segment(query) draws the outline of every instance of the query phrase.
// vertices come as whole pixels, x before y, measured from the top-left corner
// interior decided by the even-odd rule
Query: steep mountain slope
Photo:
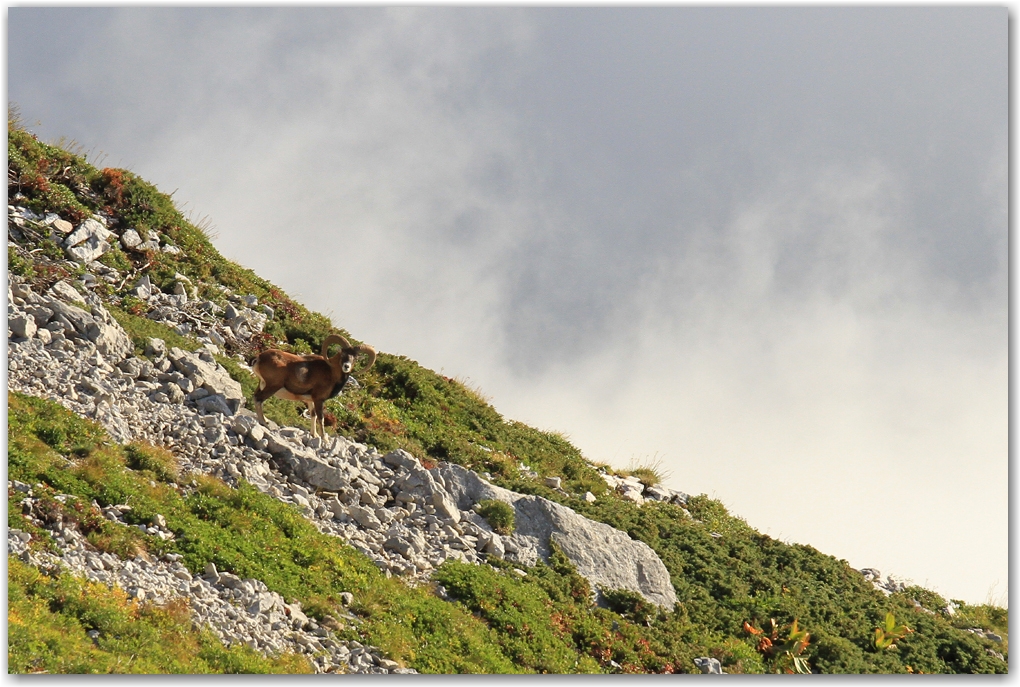
[[[258,607],[268,626],[267,636],[225,639],[273,655],[286,650],[314,657],[308,669],[446,672],[695,672],[719,666],[728,673],[805,669],[821,672],[1006,672],[1006,611],[946,601],[928,590],[886,582],[881,588],[835,557],[763,536],[714,501],[664,490],[591,464],[563,437],[506,420],[478,394],[401,356],[387,354],[326,406],[342,439],[330,449],[309,437],[297,404],[270,398],[265,413],[285,430],[266,432],[233,418],[242,398],[250,408],[255,382],[245,362],[268,345],[312,353],[333,330],[357,339],[251,272],[221,257],[201,230],[178,213],[170,198],[126,170],[96,169],[74,151],[41,143],[9,116],[9,338],[12,386],[30,395],[9,400],[9,525],[18,532],[11,548],[40,570],[60,558],[79,574],[88,573],[88,551],[127,560],[132,552],[206,594],[211,605],[191,604],[191,618],[216,626],[216,599]],[[668,574],[677,603],[663,609],[634,591],[599,589],[600,606],[591,605],[592,578],[550,537],[539,559],[517,558],[480,513],[505,490],[555,504],[621,531],[656,554]],[[471,526],[441,519],[446,483],[401,501],[397,480],[412,474],[449,474],[455,465],[482,473],[494,488],[476,508],[460,503]],[[80,584],[55,573],[42,582],[12,557],[10,580],[18,595],[10,616],[12,669],[28,672],[39,667],[12,659],[38,638],[24,620],[56,586]],[[46,622],[111,635],[118,633],[72,603]],[[232,662],[212,653],[205,670],[298,670],[298,663],[262,664],[256,654]],[[367,505],[409,522],[389,547],[377,538]],[[128,626],[171,602],[165,597],[145,606],[145,593],[130,603]],[[343,501],[356,473],[381,482],[368,503],[364,486],[354,502]],[[77,301],[84,316],[77,336],[55,317]],[[181,671],[180,663],[152,660],[148,671]],[[35,395],[50,398],[101,423],[94,425]],[[320,460],[338,482],[315,483]],[[514,549],[523,541],[523,528],[506,538]],[[429,537],[412,553],[416,527]],[[248,534],[258,530],[260,546],[249,546]],[[97,651],[118,651],[102,637]],[[70,670],[56,658],[47,670]],[[276,643],[273,632],[298,633]],[[123,376],[116,386],[100,377]]]

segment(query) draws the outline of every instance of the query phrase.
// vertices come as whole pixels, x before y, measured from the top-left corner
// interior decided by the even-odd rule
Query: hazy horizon
[[[504,416],[567,435],[590,460],[621,467],[658,462],[672,488],[711,495],[762,532],[915,581],[949,598],[1005,604],[1008,587],[1008,12],[1004,7],[764,8],[10,8],[8,14],[8,96],[41,139],[72,138],[105,165],[129,168],[214,225],[216,248],[370,344],[478,386]]]

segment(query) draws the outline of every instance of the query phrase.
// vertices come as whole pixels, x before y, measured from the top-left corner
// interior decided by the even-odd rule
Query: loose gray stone
[[[72,286],[65,281],[58,281],[49,290],[49,295],[61,301],[77,303],[84,305],[86,302],[85,298]]]
[[[120,239],[121,243],[125,249],[134,249],[142,243],[142,238],[135,229],[129,228],[122,234]]]
[[[285,612],[291,619],[292,628],[301,629],[308,625],[309,620],[302,610],[300,603],[293,603],[295,604],[284,605]]]
[[[257,442],[256,435],[263,432],[267,443],[267,449],[277,462],[281,463],[290,473],[316,488],[334,492],[346,489],[354,479],[360,475],[360,471],[339,468],[318,457],[316,450],[286,440],[283,435],[285,430],[278,433],[271,432],[260,426],[256,426],[251,431],[252,438]]]
[[[20,282],[15,282],[10,285],[10,294],[15,297],[27,300],[33,296],[34,294],[30,285]]]
[[[657,486],[652,486],[644,489],[643,496],[648,499],[659,501],[669,501],[672,496],[670,490]]]
[[[149,275],[145,274],[139,279],[130,293],[141,300],[148,300],[151,296],[153,292],[153,287]]]
[[[98,241],[104,241],[112,235],[101,222],[91,218],[81,223],[72,233],[68,235],[64,241],[65,248],[70,248],[81,244],[91,239],[95,239]]]
[[[705,657],[694,658],[695,665],[700,669],[703,674],[724,674],[719,660],[714,658]]]
[[[265,432],[264,428],[260,425],[257,424],[249,430],[248,435],[252,442],[258,444],[263,442],[265,436]]]
[[[126,358],[116,365],[126,376],[135,379],[141,374],[142,367],[140,362],[135,358]]]
[[[444,519],[448,519],[456,523],[460,522],[461,516],[460,510],[454,502],[441,491],[435,491],[432,495],[432,504],[435,506],[437,514]]]
[[[177,369],[194,383],[196,387],[203,387],[211,393],[220,395],[230,410],[224,414],[232,415],[245,404],[241,384],[232,379],[227,371],[217,363],[203,360],[200,354],[190,353],[175,347],[168,352],[168,357]]]
[[[54,313],[51,309],[38,305],[26,307],[25,311],[33,316],[36,324],[40,327],[44,326],[52,318]]]
[[[640,505],[644,502],[643,492],[644,490],[643,485],[637,483],[637,485],[625,482],[618,487],[617,491],[624,499],[629,500]]]
[[[53,228],[53,229],[62,234],[69,234],[73,229],[72,223],[58,217],[48,224]]]
[[[8,325],[15,337],[30,338],[34,337],[38,329],[33,316],[29,314],[22,314],[9,319]]]
[[[222,394],[210,394],[195,401],[197,407],[204,413],[217,413],[226,416],[232,415],[234,411]],[[181,388],[176,385],[172,385],[179,389]],[[183,393],[181,390],[182,397],[183,399]]]
[[[384,455],[382,459],[384,463],[395,467],[407,469],[416,468],[420,466],[418,460],[408,452],[402,449],[397,449]]]
[[[70,258],[81,263],[89,263],[96,260],[111,249],[111,244],[105,240],[93,236],[88,238],[85,242],[65,249],[65,251]]]
[[[155,359],[159,359],[165,357],[167,354],[167,349],[164,340],[157,338],[148,338],[147,345],[144,354],[146,356]]]
[[[221,572],[218,577],[218,584],[219,584],[231,589],[236,589],[242,587],[242,580],[237,576],[228,572]]]
[[[409,559],[415,551],[411,543],[397,536],[394,536],[387,539],[383,544],[384,548],[395,551],[404,557]]]
[[[490,533],[484,547],[484,551],[500,559],[504,558],[506,551],[502,538],[497,533]]]
[[[382,528],[382,524],[377,518],[373,510],[356,505],[350,508],[349,512],[352,517],[363,527],[370,530],[377,530]]]
[[[258,423],[257,418],[251,415],[242,414],[238,414],[231,420],[231,427],[235,433],[241,436],[247,436],[254,428],[258,427]]]
[[[54,319],[62,319],[70,324],[72,329],[80,336],[93,342],[101,355],[110,363],[115,365],[125,358],[133,348],[129,337],[116,321],[112,319],[101,305],[94,305],[92,310],[100,315],[96,316],[79,308],[56,300],[47,302],[47,306],[54,311]]]

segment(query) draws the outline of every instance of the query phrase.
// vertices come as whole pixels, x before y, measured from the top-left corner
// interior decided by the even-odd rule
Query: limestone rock
[[[331,465],[317,456],[316,451],[287,441],[280,435],[256,426],[261,430],[268,441],[267,449],[278,463],[295,476],[315,487],[329,491],[339,491],[349,487],[351,478],[349,473]],[[251,431],[256,432],[254,427]]]
[[[212,394],[217,394],[223,397],[231,415],[243,406],[244,399],[241,385],[230,377],[228,371],[214,361],[210,362],[203,360],[199,354],[186,352],[174,346],[167,355],[175,367],[198,387],[204,388]]]
[[[149,276],[146,274],[141,277],[136,283],[135,287],[132,289],[131,294],[142,300],[148,300],[152,293],[152,285]]]
[[[24,338],[32,338],[36,333],[38,329],[33,316],[30,314],[22,314],[9,319],[8,325],[14,336]]]
[[[99,316],[95,316],[79,308],[53,299],[46,306],[54,312],[54,318],[62,318],[71,325],[78,335],[94,343],[96,348],[109,363],[115,365],[125,358],[133,349],[131,340],[117,322],[111,318],[101,306],[92,306]]]
[[[644,489],[641,484],[634,484],[626,482],[617,487],[617,492],[625,499],[641,505],[644,501],[643,493]]]
[[[98,241],[104,241],[113,235],[102,223],[95,219],[91,218],[82,222],[64,241],[65,248],[70,248],[81,244],[91,239],[95,239]]]
[[[549,545],[550,540],[556,544],[577,568],[578,572],[598,589],[627,589],[638,593],[651,602],[670,609],[677,601],[667,569],[653,550],[642,542],[632,540],[627,534],[608,525],[587,519],[569,508],[537,496],[519,494],[488,483],[475,473],[456,465],[448,464],[438,469],[449,491],[462,511],[483,499],[496,499],[512,505],[515,510],[515,542],[524,543],[543,559],[548,559],[551,552]]]
[[[111,244],[107,241],[96,236],[91,236],[82,243],[69,247],[65,248],[65,251],[70,258],[81,263],[89,263],[96,260],[111,249]]]
[[[230,405],[222,394],[210,394],[196,400],[196,405],[203,413],[217,413],[221,415],[228,416],[232,415],[236,410]],[[182,400],[184,391],[180,391]],[[170,385],[178,388],[179,391],[180,387],[176,385]],[[173,402],[173,396],[169,399]]]
[[[83,305],[86,304],[85,298],[72,286],[65,281],[57,281],[50,289],[48,293],[51,297],[56,298],[61,301],[78,303]]]
[[[252,415],[244,414],[238,414],[232,419],[231,426],[235,433],[242,436],[248,436],[252,430],[259,426],[257,418]],[[261,434],[258,438],[261,438]]]
[[[69,234],[73,229],[73,225],[69,222],[58,217],[48,224],[55,230],[64,235]]]
[[[454,502],[441,491],[436,490],[432,495],[432,502],[436,509],[436,512],[439,517],[450,520],[455,523],[459,522],[461,518],[460,510]]]
[[[155,338],[149,338],[144,353],[145,356],[158,360],[167,356],[167,350],[165,342],[163,339]]]
[[[142,243],[142,238],[135,229],[128,229],[120,236],[121,243],[125,249],[134,249]]]
[[[700,669],[703,674],[724,674],[719,660],[715,658],[705,657],[701,657],[693,659],[696,666]]]
[[[408,469],[420,467],[420,464],[416,458],[408,452],[402,449],[397,449],[384,455],[382,459],[384,463],[393,467]]]
[[[384,548],[394,551],[400,554],[405,558],[410,558],[415,553],[414,548],[410,542],[398,536],[392,536],[383,543]]]
[[[377,530],[382,528],[382,524],[376,516],[373,510],[355,505],[350,508],[350,514],[361,526],[371,530]]]

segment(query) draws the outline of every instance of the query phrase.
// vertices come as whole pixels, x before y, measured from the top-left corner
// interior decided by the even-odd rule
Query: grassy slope
[[[990,648],[1006,653],[1003,647],[957,629],[980,624],[1006,634],[1005,611],[991,607],[964,607],[953,619],[943,612],[946,601],[918,587],[885,599],[845,563],[806,546],[784,544],[758,533],[715,502],[700,496],[689,505],[693,520],[671,505],[649,504],[641,508],[611,496],[592,465],[563,437],[506,420],[475,392],[404,357],[382,353],[375,367],[358,378],[362,388],[330,401],[326,408],[337,416],[339,431],[385,450],[399,446],[423,457],[454,462],[488,473],[503,486],[557,500],[594,519],[614,525],[655,548],[671,573],[681,604],[675,612],[652,618],[632,600],[621,599],[602,639],[584,629],[587,617],[602,617],[581,603],[538,583],[542,576],[529,576],[526,583],[485,566],[471,572],[448,565],[439,577],[458,589],[459,604],[482,618],[496,634],[484,639],[521,670],[568,669],[570,651],[557,652],[542,633],[527,638],[515,637],[500,608],[531,608],[528,615],[577,654],[575,670],[610,665],[611,660],[635,670],[693,670],[691,657],[713,654],[732,670],[760,671],[771,665],[754,651],[754,640],[741,628],[745,619],[760,627],[772,617],[782,624],[797,619],[813,636],[805,653],[814,669],[829,672],[959,672],[997,672],[1007,668],[985,651]],[[162,236],[184,250],[179,256],[153,252],[136,261],[161,288],[171,288],[176,271],[191,277],[204,297],[224,304],[220,284],[239,294],[254,294],[277,312],[262,336],[248,348],[230,353],[248,358],[259,346],[282,345],[298,350],[316,350],[331,330],[357,340],[322,316],[309,311],[273,285],[220,256],[201,230],[181,216],[167,196],[126,170],[96,170],[82,156],[41,143],[15,123],[9,126],[9,165],[15,180],[8,193],[23,192],[22,203],[38,211],[55,211],[74,222],[99,209],[111,214],[123,225]],[[454,622],[435,608],[423,617],[380,601],[374,618],[397,617],[376,636],[397,657],[419,656],[414,639],[396,628]],[[144,318],[140,304],[105,284],[105,294],[120,300],[113,312],[140,346],[146,336],[161,336],[177,346],[188,343],[163,326]],[[69,275],[68,268],[29,259],[9,249],[9,269],[43,285]],[[897,651],[877,651],[871,642],[875,630],[889,611],[916,631],[899,642]],[[439,670],[508,668],[508,663],[460,658],[420,659],[416,667]],[[267,415],[279,422],[307,426],[296,405],[272,398],[266,405]],[[519,583],[541,608],[557,608],[555,626],[515,594]],[[255,381],[228,357],[220,358],[250,396]],[[102,261],[123,270],[132,266],[131,258],[118,250],[104,256]],[[541,485],[541,475],[561,475],[568,497]],[[224,565],[259,566],[257,552],[243,551]],[[60,258],[60,249],[41,237],[42,255]],[[328,592],[320,590],[305,599],[324,598],[323,610],[333,604]],[[527,656],[530,641],[533,654],[553,661],[545,667]],[[594,505],[579,498],[588,489],[600,497]],[[628,635],[619,629],[641,626],[648,632]],[[519,470],[525,465],[540,476],[529,479]],[[915,610],[914,598],[935,614]],[[203,560],[194,552],[189,566]]]
[[[160,607],[133,601],[122,590],[61,573],[45,574],[13,557],[8,557],[8,661],[10,673],[279,673],[284,674],[313,672],[306,658],[293,653],[267,659],[245,645],[227,648],[209,631],[199,631],[192,628],[189,607],[179,601]],[[94,643],[88,633],[91,629],[100,632]]]

